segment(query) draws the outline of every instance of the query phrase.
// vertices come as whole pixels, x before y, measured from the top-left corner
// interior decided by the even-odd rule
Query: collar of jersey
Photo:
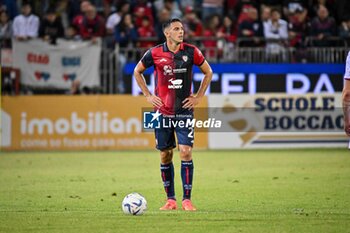
[[[168,48],[166,42],[164,42],[163,45],[163,51],[166,52],[171,52]],[[180,50],[184,50],[184,46],[182,42],[180,45],[179,51]]]

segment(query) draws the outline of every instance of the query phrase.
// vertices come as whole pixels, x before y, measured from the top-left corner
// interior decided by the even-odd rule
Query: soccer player
[[[174,18],[163,24],[163,31],[166,38],[166,42],[149,49],[135,67],[134,74],[138,84],[147,100],[150,103],[164,116],[175,116],[181,114],[189,119],[193,119],[193,109],[201,100],[212,79],[212,71],[210,66],[198,48],[192,45],[183,42],[184,34],[184,28],[181,20]],[[156,147],[160,152],[161,165],[160,166],[162,180],[167,196],[167,202],[159,210],[173,210],[177,209],[174,187],[174,167],[172,162],[173,154],[173,150],[176,146],[175,137],[176,132],[181,162],[181,173],[183,188],[182,210],[191,211],[196,210],[191,201],[191,196],[193,173],[192,148],[194,139],[193,128],[177,127],[155,129]],[[197,94],[193,95],[191,92],[192,80],[192,70],[194,64],[199,67],[204,76]],[[154,65],[155,79],[155,92],[153,95],[147,87],[143,74],[146,69]]]
[[[342,96],[343,101],[342,105],[343,103],[344,122],[344,128],[347,135],[350,136],[350,51],[347,56],[346,63],[346,67],[344,77],[344,84]]]

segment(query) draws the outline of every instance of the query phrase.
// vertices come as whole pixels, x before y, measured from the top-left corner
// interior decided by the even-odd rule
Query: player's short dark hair
[[[182,21],[178,18],[174,18],[172,19],[171,19],[165,22],[162,27],[163,29],[163,31],[171,25],[171,23],[175,22],[179,22],[182,23]]]

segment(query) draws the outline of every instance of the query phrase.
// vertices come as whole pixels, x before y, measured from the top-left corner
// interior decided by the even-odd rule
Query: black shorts
[[[187,145],[193,147],[194,139],[194,130],[192,127],[188,127],[188,122],[193,121],[193,111],[188,110],[174,116],[168,117],[163,115],[163,122],[166,122],[161,127],[155,130],[156,147],[158,150],[169,149],[175,148],[176,146],[175,134],[176,134],[178,145]]]

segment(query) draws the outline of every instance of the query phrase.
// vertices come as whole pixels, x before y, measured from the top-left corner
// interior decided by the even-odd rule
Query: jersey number
[[[187,128],[191,131],[188,133],[188,138],[193,138],[194,136],[193,135],[194,131],[192,127]]]

